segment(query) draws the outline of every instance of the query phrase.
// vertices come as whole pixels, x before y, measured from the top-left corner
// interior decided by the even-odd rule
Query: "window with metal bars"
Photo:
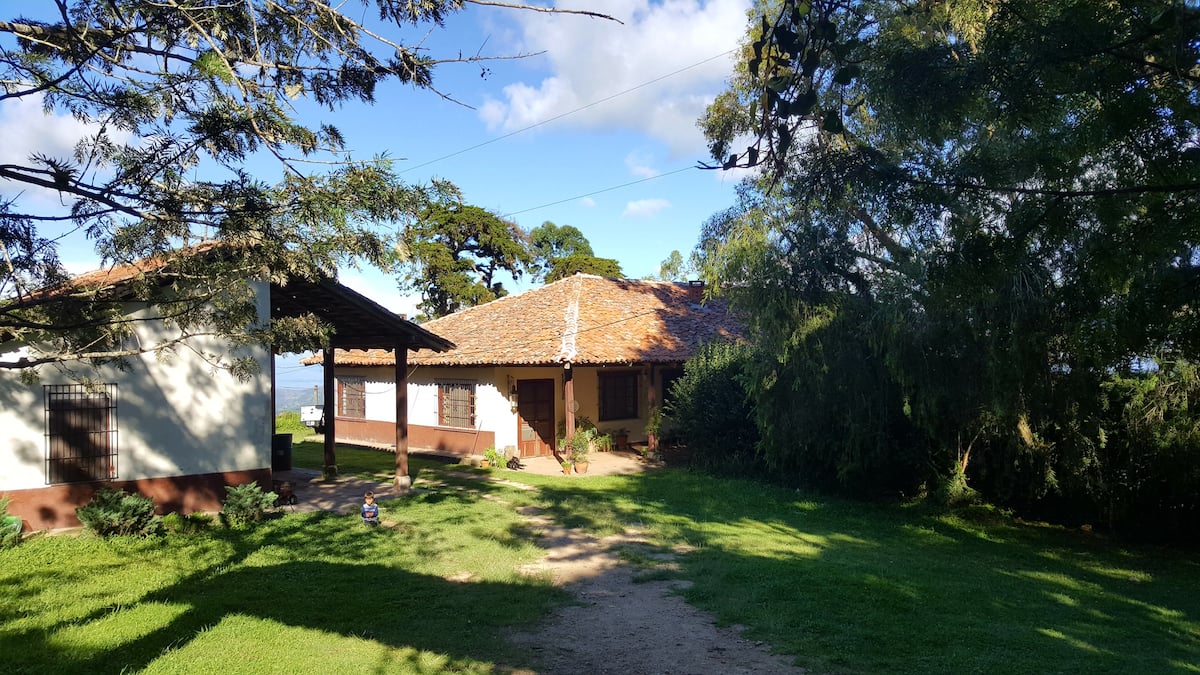
[[[638,391],[639,373],[635,371],[618,371],[616,372],[602,372],[598,374],[599,384],[599,414],[598,419],[602,421],[638,418]]]
[[[339,406],[338,415],[342,417],[361,419],[365,418],[365,377],[344,377],[339,379],[338,384]]]
[[[443,381],[438,383],[438,393],[439,425],[444,426],[464,428],[475,428],[475,383],[467,381]]]
[[[46,444],[46,468],[47,484],[110,480],[118,477],[117,410],[118,384],[89,385],[44,385]]]

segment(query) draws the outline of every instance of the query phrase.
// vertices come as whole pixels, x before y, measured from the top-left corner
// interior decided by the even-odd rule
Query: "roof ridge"
[[[568,303],[564,311],[564,328],[559,355],[563,362],[570,363],[574,361],[577,355],[577,337],[579,330],[579,304],[582,288],[582,279],[577,275],[573,278],[576,282],[573,296]]]
[[[470,313],[474,310],[480,310],[502,302],[515,300],[524,296],[542,291],[560,283],[572,281],[575,277],[565,277],[543,285],[515,293],[511,293],[482,304],[463,308],[447,315],[426,321],[423,325],[427,325],[454,317],[458,317]]]

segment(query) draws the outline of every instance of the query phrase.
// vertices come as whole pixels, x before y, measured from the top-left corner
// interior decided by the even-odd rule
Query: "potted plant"
[[[598,452],[611,452],[613,448],[613,439],[611,435],[603,433],[598,430],[593,430],[590,441],[590,450]]]
[[[572,468],[572,462],[565,460],[561,462],[561,465],[564,475],[570,475]]]
[[[658,442],[663,422],[663,414],[660,406],[653,406],[649,412],[646,425],[646,431],[648,439],[648,448],[650,452],[654,452],[658,450]]]
[[[593,443],[592,434],[587,432],[578,432],[572,441],[570,448],[570,458],[577,473],[586,473],[589,465],[588,456],[590,448]]]
[[[496,449],[494,446],[489,446],[483,453],[484,459],[481,465],[485,467],[490,464],[492,466],[499,468],[503,468],[506,462],[504,454]]]
[[[611,447],[620,451],[625,451],[629,449],[629,431],[624,428],[619,428],[610,433]]]

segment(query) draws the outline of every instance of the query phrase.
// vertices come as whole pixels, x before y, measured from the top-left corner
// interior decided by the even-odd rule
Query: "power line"
[[[589,103],[577,108],[551,117],[547,119],[483,142],[402,170],[398,173],[403,174],[480,148],[525,132],[557,120],[577,113],[674,76],[712,61],[729,55],[736,50],[730,50],[705,59],[635,86]]]
[[[692,166],[687,166],[665,173],[636,180],[571,197],[505,214],[504,217],[509,217],[536,210],[607,192],[661,178],[687,171],[696,168]]]

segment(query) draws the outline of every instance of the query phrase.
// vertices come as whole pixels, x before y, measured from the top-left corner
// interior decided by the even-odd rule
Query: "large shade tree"
[[[702,119],[718,167],[756,167],[761,177],[743,191],[741,204],[709,222],[698,252],[710,275],[752,314],[762,354],[748,380],[756,393],[765,458],[799,472],[863,490],[913,489],[932,476],[968,472],[994,495],[1015,504],[1084,501],[1093,512],[1115,519],[1139,490],[1157,492],[1154,513],[1196,513],[1195,486],[1199,433],[1167,390],[1198,392],[1189,364],[1200,348],[1200,70],[1200,11],[1191,3],[1138,0],[936,0],[925,2],[771,0],[757,3],[735,78]],[[1138,416],[1174,426],[1129,425]]]
[[[422,297],[421,308],[425,318],[437,318],[464,308],[489,302],[507,294],[502,282],[497,279],[497,272],[505,272],[514,282],[530,269],[532,262],[526,235],[516,224],[505,220],[490,211],[451,198],[431,204],[422,210],[413,224],[405,230],[404,243],[409,255],[408,269],[402,288],[419,291]]]
[[[235,337],[313,344],[324,329],[304,320],[249,336],[245,331],[251,312],[245,278],[332,275],[341,266],[364,263],[387,269],[395,263],[393,236],[375,223],[405,220],[425,208],[437,192],[402,184],[384,158],[351,158],[336,126],[302,120],[293,104],[303,99],[331,111],[345,103],[372,102],[380,85],[397,82],[436,93],[432,71],[440,63],[482,60],[454,53],[444,60],[414,45],[468,3],[517,7],[520,3],[439,0],[330,3],[314,0],[241,0],[219,3],[184,0],[61,0],[41,6],[42,16],[0,18],[0,106],[32,100],[49,112],[69,115],[87,130],[69,156],[41,152],[0,166],[0,339],[41,346],[21,362],[0,362],[0,367],[24,367],[76,358],[115,358],[169,345],[131,345],[123,340],[129,328],[104,288],[72,293],[36,293],[64,281],[57,241],[70,232],[85,232],[106,266],[153,258],[157,261],[121,298],[148,301],[185,334],[204,331]],[[63,202],[62,212],[46,211],[32,195],[38,190],[52,192]],[[277,179],[264,180],[245,168],[250,159],[270,161]],[[179,255],[200,241],[220,243],[220,256]]]
[[[559,226],[550,221],[546,222],[530,231],[529,241],[534,263],[533,271],[548,283],[568,277],[578,273],[591,274],[620,279],[623,275],[619,262],[614,259],[597,257],[585,235],[577,227],[570,225]]]

